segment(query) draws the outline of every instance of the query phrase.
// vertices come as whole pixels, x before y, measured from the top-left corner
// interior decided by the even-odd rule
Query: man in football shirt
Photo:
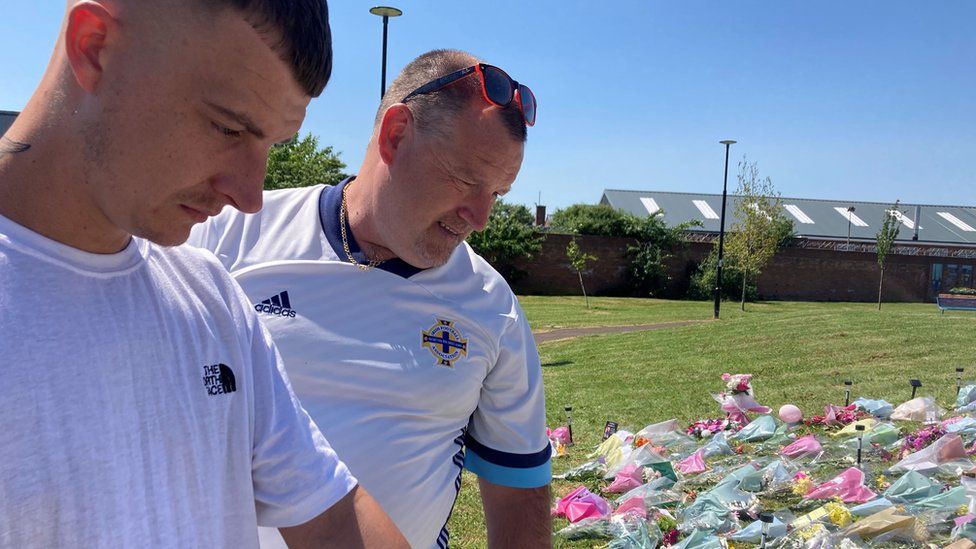
[[[0,141],[0,413],[0,547],[258,547],[258,524],[278,527],[292,546],[386,547],[407,545],[391,521],[342,464],[292,394],[275,347],[239,288],[210,254],[182,245],[192,226],[229,204],[246,212],[259,210],[268,147],[295,134],[310,98],[323,90],[331,71],[331,44],[325,0],[71,0],[47,71],[33,97]]]
[[[459,489],[462,466],[478,474],[490,547],[548,547],[551,534],[549,513],[550,447],[546,437],[541,369],[530,329],[517,300],[502,277],[463,241],[471,232],[485,228],[492,205],[514,182],[522,161],[527,124],[535,122],[535,99],[530,89],[513,81],[505,72],[459,50],[435,50],[409,63],[385,93],[359,174],[334,187],[316,186],[265,193],[265,208],[254,216],[228,210],[194,230],[190,243],[212,250],[240,283],[279,344],[297,395],[327,438],[362,483],[390,515],[414,548],[443,547],[448,543],[447,523]]]

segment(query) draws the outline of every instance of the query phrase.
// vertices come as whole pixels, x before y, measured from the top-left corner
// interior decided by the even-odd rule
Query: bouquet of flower
[[[752,394],[752,389],[751,384],[752,374],[735,374],[723,373],[721,377],[726,383],[726,388],[728,392],[734,395],[741,394]]]
[[[901,454],[906,455],[915,452],[927,447],[946,434],[946,430],[942,424],[934,424],[929,426],[924,427],[915,433],[907,435],[904,440]]]
[[[845,426],[856,421],[870,417],[870,414],[858,408],[855,404],[844,407],[833,405],[827,405],[825,408],[825,414],[821,416],[814,416],[804,422],[808,425],[831,426]]]
[[[742,423],[726,417],[724,418],[703,419],[693,422],[687,429],[688,434],[701,438],[705,438],[717,433],[724,431],[736,432],[742,428]]]
[[[747,412],[751,413],[766,414],[770,412],[771,408],[759,404],[753,397],[753,390],[751,384],[752,374],[732,374],[724,373],[721,377],[726,383],[727,390],[712,396],[720,405],[723,412],[727,413],[729,418],[743,425],[748,424],[750,420],[746,414]]]

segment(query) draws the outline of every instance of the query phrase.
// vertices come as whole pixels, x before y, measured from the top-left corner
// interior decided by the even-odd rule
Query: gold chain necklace
[[[346,227],[348,219],[347,202],[346,194],[351,182],[350,180],[343,188],[341,193],[340,214],[340,227],[343,249],[349,262],[364,272],[379,265],[386,260],[380,260],[370,259],[367,264],[363,264],[357,261],[352,255],[349,244]],[[362,252],[365,256],[365,251]]]

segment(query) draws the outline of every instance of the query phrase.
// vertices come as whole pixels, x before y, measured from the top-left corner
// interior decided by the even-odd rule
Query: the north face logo
[[[296,312],[293,308],[292,310],[288,292],[284,291],[279,294],[266,299],[259,303],[254,304],[254,308],[256,312],[270,315],[295,318]]]
[[[236,379],[234,374],[229,366],[222,364],[204,366],[204,370],[203,381],[209,395],[213,396],[222,394],[231,393],[236,391]]]

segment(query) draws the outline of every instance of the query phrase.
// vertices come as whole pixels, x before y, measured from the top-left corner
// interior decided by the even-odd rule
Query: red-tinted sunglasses
[[[526,126],[533,126],[536,118],[536,100],[534,95],[528,87],[513,80],[500,68],[486,64],[479,64],[456,71],[426,83],[410,93],[403,100],[404,102],[414,96],[437,91],[471,74],[478,73],[481,77],[481,87],[484,99],[489,103],[503,108],[508,107],[514,100],[522,113]]]

